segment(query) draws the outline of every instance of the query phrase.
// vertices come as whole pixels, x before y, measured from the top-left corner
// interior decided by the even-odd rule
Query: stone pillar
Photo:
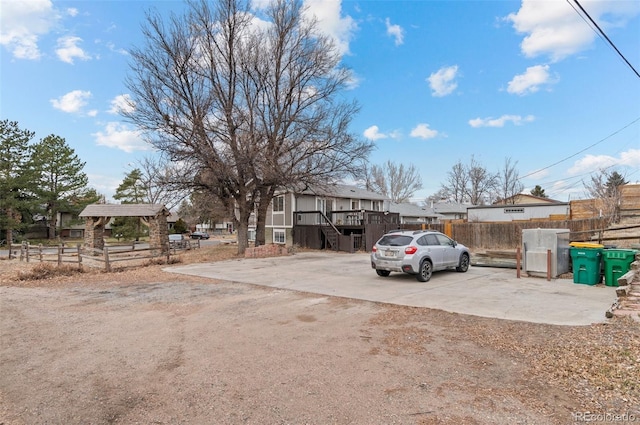
[[[85,221],[84,244],[86,248],[103,250],[104,246],[104,227],[105,220],[101,217],[87,217]]]
[[[163,255],[169,253],[168,226],[165,213],[161,213],[154,217],[150,217],[148,221],[149,233],[149,243],[153,255]]]

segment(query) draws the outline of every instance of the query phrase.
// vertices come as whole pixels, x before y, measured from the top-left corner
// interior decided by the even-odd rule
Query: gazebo
[[[87,248],[104,249],[104,235],[105,225],[114,217],[139,217],[143,223],[149,228],[149,242],[151,250],[158,250],[160,254],[166,254],[169,250],[167,217],[170,213],[164,205],[160,204],[90,204],[78,216],[85,219],[84,246]]]

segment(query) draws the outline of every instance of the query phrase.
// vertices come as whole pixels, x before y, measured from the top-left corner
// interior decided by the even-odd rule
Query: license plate
[[[390,250],[386,250],[385,252],[385,256],[388,257],[396,257],[397,251]]]

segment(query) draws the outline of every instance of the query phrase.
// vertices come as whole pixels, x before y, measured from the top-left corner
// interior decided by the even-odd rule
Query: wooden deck
[[[320,211],[306,211],[294,212],[293,241],[297,246],[314,249],[329,249],[347,252],[365,251],[369,252],[377,240],[385,233],[391,230],[399,228],[400,224],[399,214],[364,210],[349,210],[324,213]]]

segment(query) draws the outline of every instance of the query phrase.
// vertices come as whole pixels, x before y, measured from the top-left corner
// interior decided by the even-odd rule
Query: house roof
[[[307,188],[299,193],[301,194],[329,196],[340,198],[353,199],[380,200],[389,200],[389,198],[383,195],[352,185],[339,185],[327,185],[329,186]]]
[[[434,203],[433,208],[436,213],[445,214],[466,214],[468,208],[473,207],[473,204],[464,204],[444,202],[445,203]]]
[[[440,218],[445,217],[442,215],[435,212],[433,208],[431,208],[410,203],[395,203],[391,202],[389,206],[389,212],[399,213],[400,216],[405,217],[427,217]]]
[[[160,204],[89,204],[79,215],[79,217],[123,217],[156,216],[161,213],[166,215],[170,214],[164,205]]]
[[[562,202],[553,199],[531,195],[533,194],[520,193],[498,201],[494,202],[493,205],[518,204],[545,203],[560,203]]]

